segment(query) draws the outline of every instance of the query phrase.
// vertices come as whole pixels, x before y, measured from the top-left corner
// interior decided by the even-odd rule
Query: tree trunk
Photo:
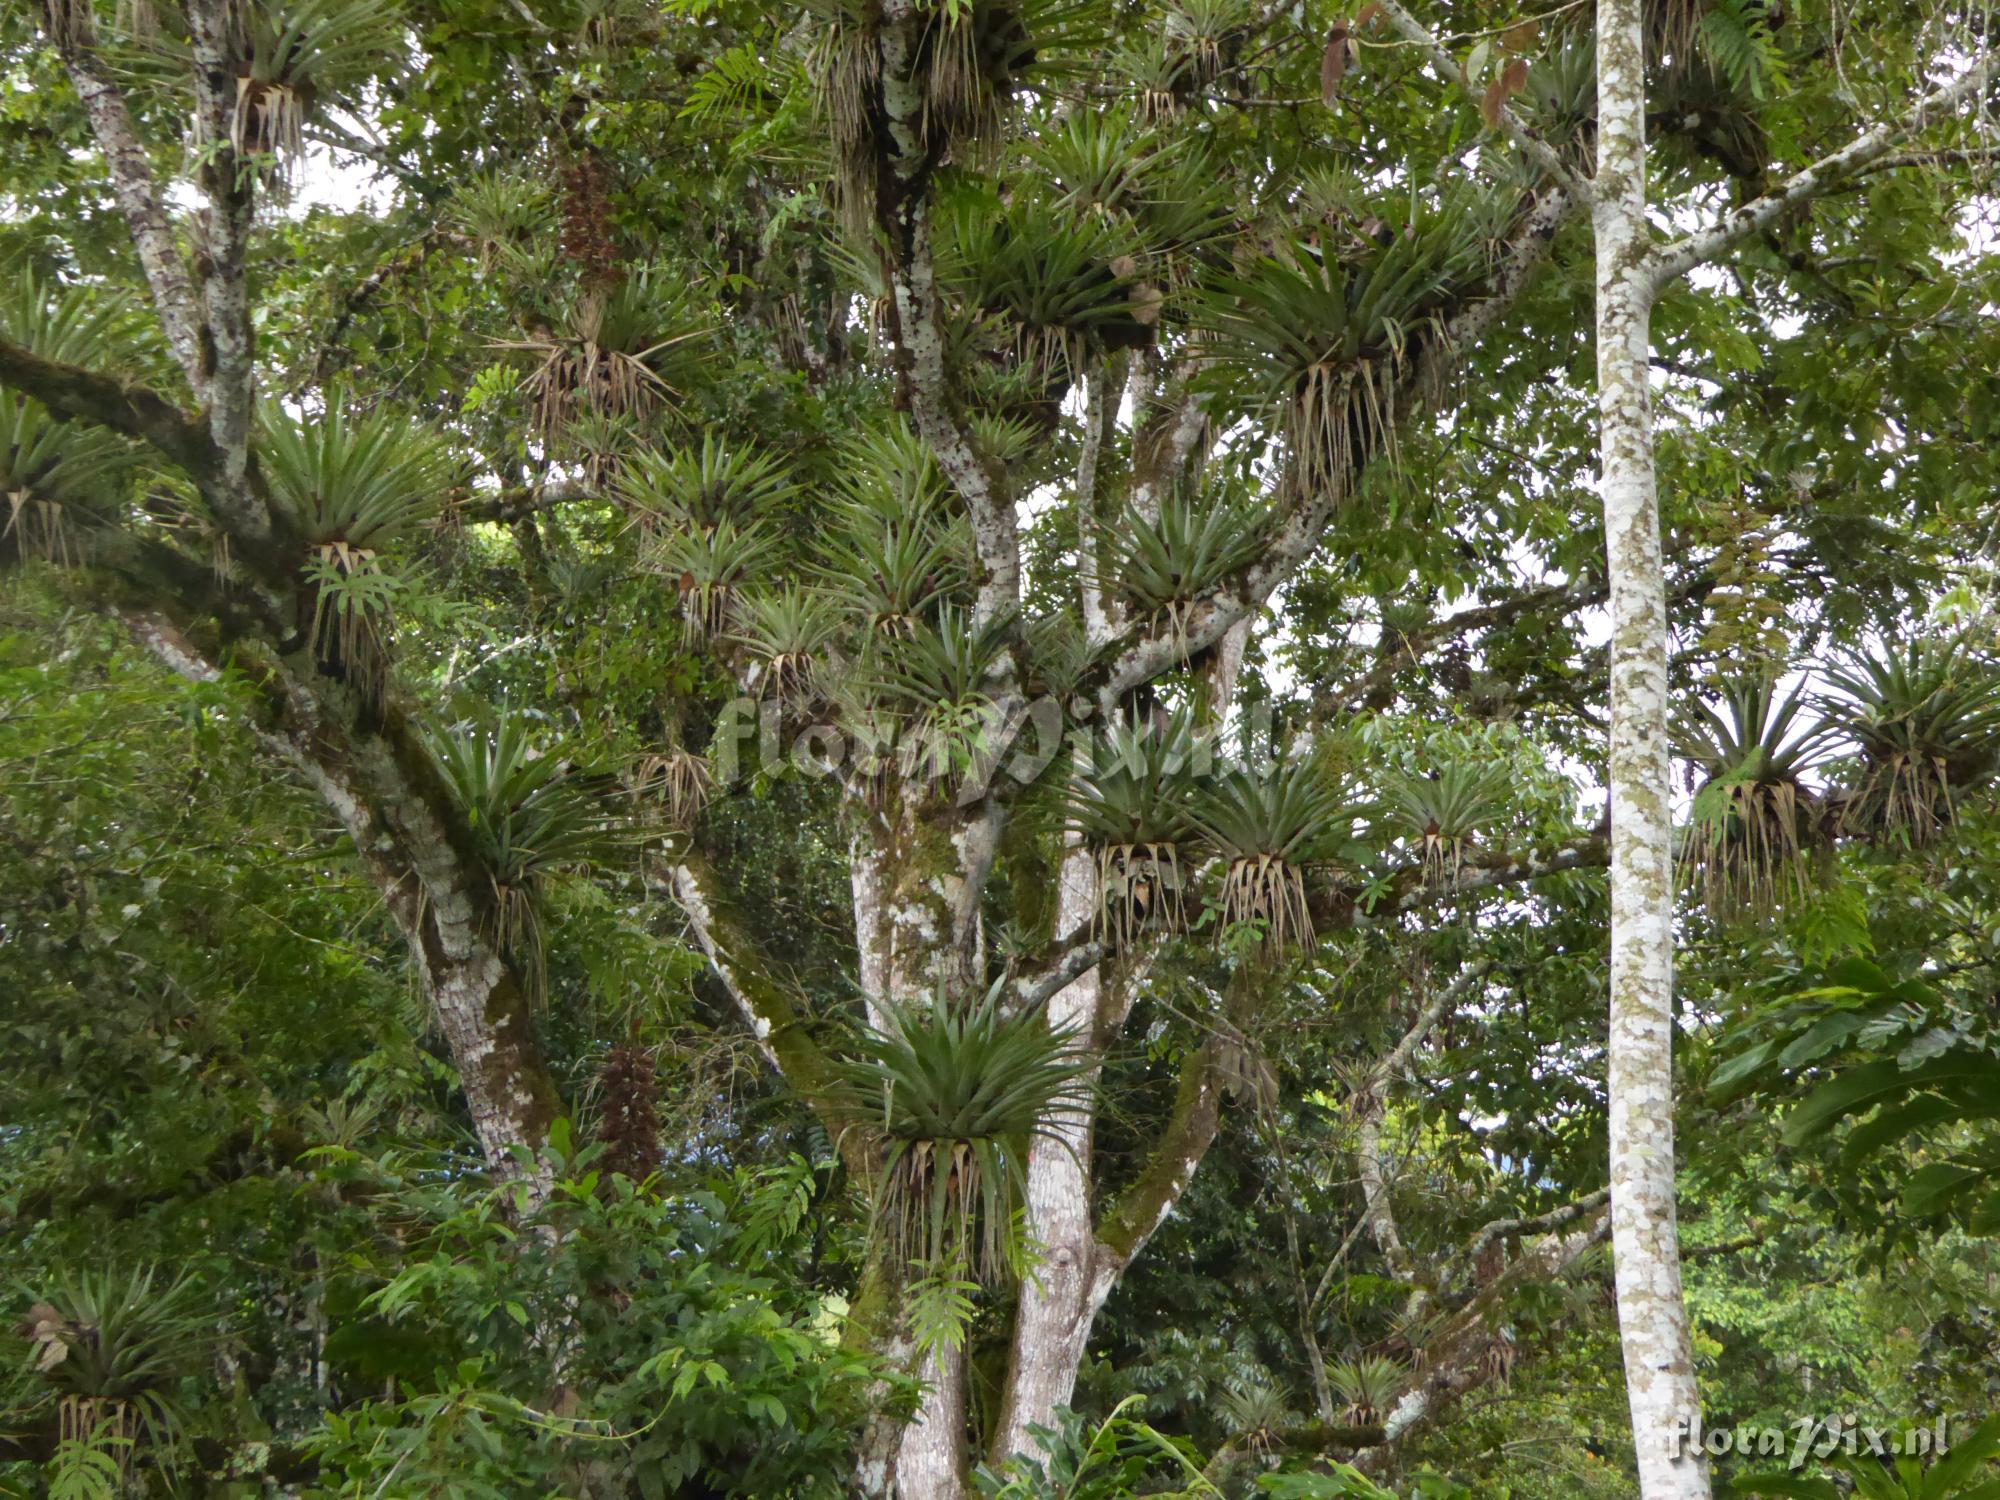
[[[882,1001],[903,1005],[931,1004],[941,984],[951,988],[978,955],[977,910],[963,898],[966,887],[983,883],[986,861],[979,856],[987,831],[979,819],[948,807],[919,784],[897,787],[883,810],[865,809],[850,844],[852,898],[864,997],[871,1023],[882,1021]],[[909,1362],[925,1389],[916,1415],[897,1433],[877,1434],[875,1461],[864,1463],[860,1481],[866,1492],[913,1500],[957,1500],[965,1493],[967,1349],[942,1345],[918,1358],[909,1342],[898,1276],[896,1304],[883,1319],[883,1349],[894,1364]]]
[[[1087,1098],[1048,1120],[1050,1138],[1037,1138],[1030,1149],[1026,1195],[1029,1232],[1041,1251],[1034,1275],[1020,1286],[1009,1370],[991,1450],[995,1460],[1036,1451],[1029,1425],[1049,1425],[1056,1408],[1069,1402],[1095,1315],[1110,1288],[1111,1278],[1098,1267],[1090,1198],[1090,1170],[1095,1103]],[[1091,920],[1096,900],[1096,865],[1088,849],[1074,842],[1066,849],[1060,872],[1057,931],[1070,932]],[[1051,1027],[1080,1029],[1073,1048],[1094,1050],[1101,987],[1100,970],[1095,967],[1052,997],[1048,1010]]]
[[[925,1398],[903,1436],[897,1460],[895,1494],[899,1500],[957,1500],[964,1495],[967,1350],[942,1343],[926,1355],[917,1373],[925,1386]]]
[[[496,1177],[525,1179],[534,1195],[548,1186],[541,1167],[521,1168],[514,1148],[540,1149],[561,1104],[536,1042],[531,1011],[518,976],[495,947],[481,918],[484,873],[454,846],[434,800],[435,788],[422,785],[410,762],[421,753],[407,739],[410,726],[394,713],[381,735],[356,732],[341,703],[316,696],[310,681],[270,658],[262,680],[268,717],[258,736],[297,769],[347,830],[361,865],[408,944],[417,975],[458,1072],[476,1137]],[[171,620],[155,611],[121,610],[120,616],[137,641],[166,666],[193,681],[215,681],[219,669]],[[393,745],[388,736],[401,730],[407,742]],[[345,690],[321,685],[331,695]]]
[[[1609,775],[1612,813],[1609,1083],[1612,1231],[1621,1339],[1643,1500],[1686,1500],[1711,1494],[1706,1462],[1688,1438],[1698,1424],[1699,1404],[1677,1247],[1672,1068],[1672,953],[1674,908],[1668,734],[1668,630],[1648,386],[1653,274],[1646,214],[1642,0],[1598,0],[1599,156],[1594,212],[1602,497],[1612,618]]]

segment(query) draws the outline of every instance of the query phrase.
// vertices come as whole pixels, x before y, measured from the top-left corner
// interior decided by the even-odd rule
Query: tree
[[[816,1118],[875,1230],[856,1247],[848,1338],[928,1390],[916,1416],[883,1398],[859,1453],[866,1488],[956,1494],[975,1430],[1003,1461],[1069,1402],[1097,1317],[1185,1196],[1234,1106],[1268,1098],[1273,1028],[1330,952],[1377,953],[1423,984],[1368,998],[1357,1086],[1330,1084],[1341,1049],[1290,1057],[1294,1094],[1331,1088],[1356,1118],[1362,1220],[1411,1328],[1345,1441],[1378,1468],[1461,1392],[1504,1375],[1502,1313],[1517,1288],[1574,1270],[1601,1231],[1594,1178],[1566,1155],[1558,1194],[1468,1171],[1466,1210],[1417,1234],[1384,1147],[1403,1127],[1396,1074],[1446,1026],[1496,1003],[1488,966],[1609,850],[1549,757],[1587,742],[1596,670],[1573,646],[1537,651],[1603,595],[1579,491],[1537,496],[1461,455],[1497,416],[1532,424],[1580,311],[1563,281],[1593,124],[1577,36],[1552,37],[1547,69],[1492,58],[1489,132],[1415,76],[1442,53],[1378,48],[1378,19],[1182,4],[1136,43],[1086,7],[830,3],[801,18],[754,6],[418,8],[362,27],[326,7],[199,8],[185,36],[164,18],[165,71],[118,72],[126,22],[65,4],[25,51],[68,77],[50,118],[97,140],[131,250],[81,229],[11,314],[0,369],[17,422],[50,421],[8,560],[53,552],[88,598],[179,671],[248,695],[248,718],[334,810],[409,949],[491,1168],[539,1225],[563,1171],[552,1125],[583,1101],[563,1068],[561,893],[579,870],[650,925],[677,912],[759,1051]],[[380,161],[397,191],[383,212],[283,214],[286,179],[316,140]],[[1236,766],[1222,752],[1290,649],[1313,664],[1326,704]],[[1549,581],[1512,587],[1509,528],[1438,503],[1465,480],[1538,541]],[[198,122],[200,212],[185,247],[164,186],[186,120]],[[147,288],[159,332],[90,324],[110,282]],[[958,1095],[878,1086],[926,1058],[959,1059]],[[1002,1061],[1022,1115],[970,1117]],[[1494,1294],[1442,1240],[1513,1268]],[[1299,1354],[1325,1365],[1311,1288],[1303,1289]],[[1470,649],[1517,680],[1475,702]],[[1880,563],[1827,545],[1814,560],[1838,580]],[[828,872],[845,882],[841,938],[826,939]],[[1400,698],[1422,729],[1365,726]],[[1534,734],[1445,723],[1526,714]],[[982,1340],[1010,1350],[997,1379],[974,1361]],[[1523,1140],[1538,1103],[1508,1100]],[[111,456],[125,486],[88,485]]]
[[[1597,344],[1602,486],[1612,614],[1611,670],[1612,932],[1610,1085],[1613,1236],[1628,1387],[1645,1496],[1708,1496],[1705,1458],[1664,1436],[1697,1427],[1701,1410],[1681,1285],[1675,1216],[1672,1061],[1674,909],[1668,691],[1669,635],[1649,404],[1651,307],[1664,285],[1888,155],[1907,135],[1984,90],[1988,63],[1983,49],[1974,53],[1965,71],[1769,193],[1737,206],[1718,223],[1657,249],[1647,222],[1646,86],[1649,37],[1642,5],[1606,0],[1598,9],[1599,146],[1593,219],[1598,272]]]

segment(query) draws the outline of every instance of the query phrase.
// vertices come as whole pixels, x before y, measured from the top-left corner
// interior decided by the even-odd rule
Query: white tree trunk
[[[940,1345],[924,1358],[917,1375],[926,1384],[926,1398],[904,1433],[897,1459],[895,1493],[899,1500],[958,1500],[965,1494],[963,1474],[965,1469],[966,1349]]]
[[[1056,1408],[1069,1402],[1094,1319],[1113,1281],[1097,1267],[1090,1199],[1090,1170],[1095,1106],[1087,1100],[1057,1113],[1047,1122],[1051,1138],[1037,1138],[1030,1150],[1026,1196],[1029,1232],[1042,1252],[1032,1277],[1020,1287],[1009,1373],[1000,1418],[991,1447],[996,1460],[1036,1450],[1029,1426],[1049,1424]],[[1096,869],[1090,851],[1076,842],[1067,847],[1060,871],[1057,931],[1069,933],[1090,920],[1095,907]],[[1093,1048],[1101,987],[1100,970],[1092,968],[1049,1001],[1050,1026],[1080,1028],[1077,1047]]]
[[[1042,1252],[1034,1277],[1020,1288],[1009,1373],[991,1449],[996,1460],[1036,1451],[1030,1427],[1051,1425],[1056,1409],[1069,1403],[1096,1317],[1131,1257],[1115,1255],[1097,1240],[1092,1211],[1092,1157],[1095,1099],[1089,1095],[1074,1108],[1060,1111],[1049,1120],[1050,1138],[1037,1138],[1030,1150],[1026,1198],[1029,1230]],[[1102,1037],[1123,1022],[1122,1008],[1104,1014],[1101,968],[1092,968],[1050,999],[1050,1026],[1078,1029],[1075,1047],[1099,1054]],[[1097,872],[1090,850],[1074,842],[1065,851],[1060,876],[1056,931],[1067,933],[1087,925],[1097,908]],[[1210,714],[1218,724],[1231,703],[1252,623],[1244,619],[1231,628],[1219,642],[1206,681]],[[1128,967],[1121,990],[1129,997],[1136,976]]]
[[[927,1003],[937,983],[953,972],[953,954],[959,948],[958,870],[926,866],[920,813],[909,794],[883,813],[866,811],[850,842],[851,891],[864,997],[870,1024],[882,1024],[884,1000],[903,1005]],[[925,1386],[918,1411],[893,1442],[893,1463],[882,1473],[865,1472],[859,1477],[863,1492],[914,1500],[961,1500],[966,1466],[966,1349],[941,1346],[920,1358],[911,1371]],[[960,837],[950,846],[954,858],[965,858],[970,838]],[[911,1355],[908,1343],[888,1351],[893,1363]]]
[[[1621,1338],[1643,1500],[1706,1500],[1711,1491],[1705,1459],[1686,1436],[1698,1427],[1699,1402],[1677,1245],[1672,1068],[1672,953],[1674,905],[1668,735],[1668,630],[1648,386],[1653,279],[1646,214],[1642,0],[1598,0],[1599,158],[1594,209],[1601,477],[1613,628],[1610,655],[1612,718],[1609,759],[1612,820],[1609,1084],[1612,1229]]]

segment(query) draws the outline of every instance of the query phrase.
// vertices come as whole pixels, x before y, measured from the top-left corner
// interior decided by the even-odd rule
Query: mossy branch
[[[669,892],[687,915],[699,945],[745,1019],[768,1061],[822,1118],[856,1176],[865,1177],[871,1169],[856,1122],[846,1105],[837,1063],[809,1030],[801,994],[775,977],[775,968],[736,909],[734,898],[704,855],[691,846],[675,849],[661,871]]]

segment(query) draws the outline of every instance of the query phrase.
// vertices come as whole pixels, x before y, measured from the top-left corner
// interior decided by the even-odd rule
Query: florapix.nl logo
[[[1807,1414],[1776,1424],[1705,1425],[1699,1417],[1678,1419],[1666,1438],[1669,1453],[1677,1457],[1703,1453],[1715,1458],[1730,1456],[1781,1460],[1788,1469],[1801,1469],[1808,1461],[1843,1456],[1931,1458],[1948,1450],[1952,1420],[1942,1414],[1921,1425],[1906,1422],[1890,1426],[1868,1426],[1856,1413]]]

